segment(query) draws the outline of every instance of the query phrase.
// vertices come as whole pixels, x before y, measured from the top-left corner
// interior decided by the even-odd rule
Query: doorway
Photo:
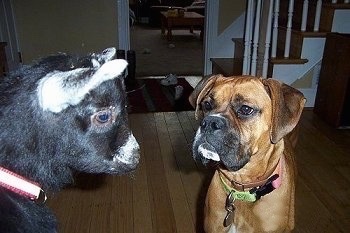
[[[167,37],[167,29],[162,35],[161,28],[161,19],[166,12],[178,14],[183,9],[194,14],[204,15],[205,9],[205,1],[175,1],[171,1],[172,5],[167,6],[167,1],[130,1],[130,8],[135,19],[130,25],[130,49],[135,51],[137,60],[136,73],[136,77],[164,76],[171,74],[186,76],[203,76],[204,54],[204,50],[203,41],[200,36],[200,27],[195,27],[191,31],[189,26],[178,27],[173,30],[171,40]],[[186,4],[190,4],[188,7]]]
[[[210,59],[212,54],[211,51],[215,51],[212,41],[217,37],[218,13],[219,5],[218,1],[205,1],[204,10],[204,34],[202,42],[200,39],[199,30],[195,30],[193,34],[187,28],[174,32],[172,41],[167,41],[166,36],[162,35],[159,27],[152,30],[157,36],[157,40],[161,40],[164,45],[163,50],[158,49],[154,44],[155,48],[147,45],[146,40],[142,39],[138,42],[140,46],[136,59],[136,66],[135,70],[139,73],[133,76],[137,84],[126,89],[129,90],[128,97],[131,103],[131,109],[140,107],[148,109],[158,109],[153,107],[154,102],[165,103],[166,106],[171,105],[170,111],[185,111],[180,108],[188,103],[188,97],[181,93],[189,93],[188,89],[193,89],[204,75],[208,75],[212,73],[212,65]],[[118,48],[126,51],[134,49],[132,34],[131,30],[134,30],[134,25],[129,23],[129,2],[122,1],[118,1],[118,24],[119,38],[119,44]],[[201,49],[201,54],[187,60],[188,56],[179,52],[177,57],[166,56],[176,48],[180,47],[179,42],[182,38],[186,38],[183,42],[189,44],[190,39],[196,41],[199,45]],[[198,61],[200,67],[197,72],[180,70],[180,68],[187,69],[191,68],[190,66],[196,64]],[[150,62],[142,69],[140,55],[149,58],[144,61]],[[150,23],[143,18],[140,20],[142,24]],[[152,51],[154,55],[158,53],[158,57],[151,59]],[[147,68],[151,73],[140,73]],[[173,62],[177,62],[179,68],[176,68]],[[143,101],[144,106],[136,106]],[[169,85],[163,85],[163,80],[166,84],[169,80]],[[148,25],[146,29],[155,25]],[[166,96],[166,100],[160,96]],[[157,58],[163,56],[162,60]],[[146,88],[150,81],[152,83]],[[145,36],[146,32],[141,34]],[[174,76],[176,77],[174,82]]]
[[[212,64],[210,59],[214,54],[215,46],[214,42],[217,37],[218,23],[218,19],[219,5],[220,1],[205,1],[205,14],[204,37],[203,41],[204,61],[204,75],[208,75],[212,73]],[[129,9],[129,1],[125,1],[117,0],[117,6],[118,28],[118,32],[123,32],[118,34],[118,49],[130,50],[130,40]]]

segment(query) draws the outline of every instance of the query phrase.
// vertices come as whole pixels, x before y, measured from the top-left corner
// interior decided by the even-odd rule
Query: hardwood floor
[[[193,112],[135,114],[130,115],[130,125],[141,146],[142,158],[137,171],[131,176],[116,177],[103,175],[82,175],[78,177],[76,187],[66,189],[49,199],[48,204],[55,211],[60,223],[60,232],[69,233],[83,233],[87,232],[96,233],[120,233],[139,232],[145,233],[202,232],[202,212],[204,196],[211,177],[212,171],[196,165],[191,156],[191,144],[198,124],[194,119]],[[297,148],[298,177],[296,195],[296,228],[294,232],[308,232],[312,233],[329,232],[350,232],[350,130],[333,130],[315,116],[311,110],[305,110],[302,116],[300,133]]]

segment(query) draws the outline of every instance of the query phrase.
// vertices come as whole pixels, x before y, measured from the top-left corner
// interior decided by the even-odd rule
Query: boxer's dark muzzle
[[[212,162],[216,164],[223,164],[227,169],[235,171],[238,170],[246,164],[249,160],[249,155],[243,151],[242,146],[240,143],[240,136],[237,129],[236,131],[227,118],[221,115],[207,115],[202,121],[196,135],[195,140],[193,144],[193,155],[195,160],[201,162],[207,166]]]
[[[206,134],[206,133],[210,134],[215,132],[216,131],[227,131],[228,127],[228,122],[226,118],[222,117],[215,116],[209,115],[210,116],[206,116],[202,121],[200,125],[201,129],[202,132]]]

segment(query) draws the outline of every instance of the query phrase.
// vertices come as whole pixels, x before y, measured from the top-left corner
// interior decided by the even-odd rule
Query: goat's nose
[[[225,118],[216,116],[207,116],[202,120],[201,125],[201,129],[206,132],[212,132],[217,130],[221,130],[227,127],[227,121]]]

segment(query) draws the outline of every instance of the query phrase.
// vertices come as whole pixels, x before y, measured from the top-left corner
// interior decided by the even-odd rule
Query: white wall
[[[115,0],[101,0],[97,1],[91,0],[76,0],[72,1],[68,0],[31,0],[29,1],[13,1],[18,36],[18,40],[21,50],[24,63],[30,62],[34,59],[51,54],[59,52],[80,53],[87,53],[104,49],[112,46],[117,47],[118,42],[117,27],[117,5]]]

